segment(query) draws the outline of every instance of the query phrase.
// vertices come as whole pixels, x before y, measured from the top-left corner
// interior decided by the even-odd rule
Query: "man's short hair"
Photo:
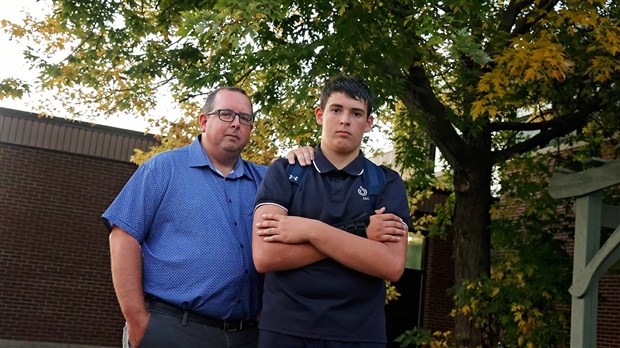
[[[220,87],[208,94],[207,98],[202,110],[202,113],[206,115],[209,112],[213,111],[213,103],[217,93],[223,90],[229,90],[227,91],[237,92],[249,97],[246,92],[242,88],[233,86],[222,86],[224,87]]]

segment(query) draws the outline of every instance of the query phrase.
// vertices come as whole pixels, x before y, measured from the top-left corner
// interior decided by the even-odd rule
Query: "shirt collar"
[[[222,175],[219,171],[213,164],[207,155],[200,141],[202,134],[199,134],[195,139],[189,146],[189,167],[208,167],[212,170],[220,175]],[[230,178],[238,178],[244,176],[252,179],[251,175],[248,175],[244,165],[243,166],[244,161],[241,156],[239,156],[234,167],[232,172],[227,176]]]
[[[337,169],[325,156],[322,152],[319,144],[316,149],[315,154],[315,158],[313,162],[315,167],[319,173],[327,173],[331,171],[337,171]],[[360,149],[359,155],[350,163],[341,170],[351,176],[358,176],[362,174],[364,170],[364,155]]]

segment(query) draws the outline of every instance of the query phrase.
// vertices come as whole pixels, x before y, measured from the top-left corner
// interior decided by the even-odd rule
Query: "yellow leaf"
[[[516,322],[521,321],[523,314],[520,312],[516,312],[514,315],[515,320]]]
[[[494,297],[498,295],[497,294],[500,292],[500,288],[498,287],[494,287],[496,288],[493,288],[492,292],[492,296]]]
[[[485,102],[482,100],[477,100],[472,103],[471,116],[474,120],[483,115],[485,111]]]
[[[467,305],[466,305],[461,308],[461,311],[463,315],[467,315],[471,312],[471,308]]]
[[[481,93],[490,92],[491,88],[489,84],[485,81],[481,79],[481,80],[477,87],[477,91]]]
[[[529,82],[533,81],[537,78],[538,74],[536,70],[532,68],[528,68],[530,69],[526,69],[524,73],[524,79]]]

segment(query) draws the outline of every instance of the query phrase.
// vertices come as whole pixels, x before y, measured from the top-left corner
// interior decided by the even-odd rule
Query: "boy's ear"
[[[323,111],[320,107],[316,107],[315,110],[315,119],[319,125],[322,125],[323,121]]]
[[[369,115],[367,118],[365,129],[365,132],[369,132],[371,129],[373,124],[374,118],[372,115]]]

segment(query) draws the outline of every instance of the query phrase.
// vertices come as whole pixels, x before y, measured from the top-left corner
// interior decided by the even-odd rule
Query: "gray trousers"
[[[182,319],[166,313],[152,311],[144,337],[137,348],[168,348],[175,347],[192,348],[196,347],[213,348],[256,348],[258,344],[258,328],[255,327],[238,331],[225,331],[222,329],[189,321],[182,325]],[[131,348],[128,337],[126,324],[123,331],[123,348]]]

